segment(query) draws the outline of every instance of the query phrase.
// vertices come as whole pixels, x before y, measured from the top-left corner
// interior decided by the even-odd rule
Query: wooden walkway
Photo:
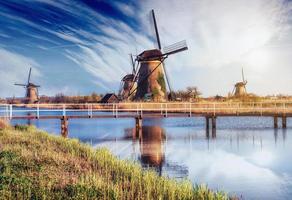
[[[122,118],[136,118],[136,128],[142,127],[142,118],[185,117],[196,117],[198,116],[206,118],[206,128],[208,131],[210,119],[212,129],[216,129],[216,117],[273,117],[274,121],[274,128],[278,128],[278,118],[282,118],[282,127],[287,128],[287,117],[292,117],[292,102],[259,102],[237,103],[196,103],[181,102],[177,103],[128,103],[106,104],[22,104],[10,105],[4,104],[0,104],[0,116],[9,120],[13,120],[28,119],[32,120],[53,119],[61,119],[61,131],[65,136],[68,132],[68,119],[79,119]]]

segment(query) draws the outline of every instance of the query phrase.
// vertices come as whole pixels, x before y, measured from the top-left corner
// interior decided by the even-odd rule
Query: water
[[[274,130],[272,118],[243,117],[239,118],[230,117],[222,118],[217,118],[217,132],[206,134],[204,118],[194,117],[196,118],[178,118],[144,119],[142,130],[135,132],[135,119],[69,119],[69,137],[78,138],[82,141],[91,144],[95,147],[108,147],[118,158],[135,160],[141,163],[143,167],[149,167],[155,170],[160,174],[178,179],[189,178],[193,183],[200,184],[206,183],[212,189],[225,191],[238,196],[242,195],[244,199],[289,199],[292,195],[292,141],[291,132],[292,120],[288,118],[286,130],[282,129]],[[54,134],[60,134],[60,120],[19,120],[12,123],[32,123],[38,127]]]

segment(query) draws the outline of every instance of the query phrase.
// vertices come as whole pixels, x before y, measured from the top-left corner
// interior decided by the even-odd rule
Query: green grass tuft
[[[209,190],[206,186],[194,186],[188,181],[183,181],[179,182],[165,177],[160,177],[152,171],[148,171],[142,170],[138,164],[123,160],[119,160],[106,149],[99,149],[95,150],[88,145],[80,143],[77,139],[67,139],[60,137],[50,135],[31,126],[16,126],[15,129],[7,128],[0,130],[0,199],[126,199],[212,199],[230,199],[226,193],[213,191]]]

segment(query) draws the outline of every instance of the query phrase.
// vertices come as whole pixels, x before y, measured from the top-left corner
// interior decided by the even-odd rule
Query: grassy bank
[[[193,187],[190,182],[177,182],[163,177],[159,177],[153,172],[144,171],[136,164],[116,159],[107,149],[100,149],[96,150],[73,139],[66,139],[50,135],[33,127],[26,127],[20,126],[15,129],[11,128],[7,128],[0,130],[0,199],[152,199],[228,199],[226,194],[219,192],[213,192],[204,186],[199,186]]]

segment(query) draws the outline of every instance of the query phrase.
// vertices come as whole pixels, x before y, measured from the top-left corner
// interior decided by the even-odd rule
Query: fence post
[[[277,103],[275,101],[274,106],[274,113],[277,113],[278,115],[279,112],[277,108]]]
[[[87,104],[88,108],[88,115],[91,119],[92,117],[92,104]]]
[[[117,119],[118,115],[118,104],[115,104],[115,116]]]
[[[91,103],[91,108],[90,113],[92,118],[93,112],[93,105]]]
[[[283,106],[283,113],[286,114],[286,106],[284,101]]]
[[[138,116],[139,114],[139,104],[137,102],[136,107],[136,112]]]
[[[9,118],[11,120],[13,116],[13,107],[14,106],[10,105]]]
[[[140,108],[141,114],[140,112],[141,115],[141,119],[143,115],[142,103],[140,103]]]
[[[7,103],[6,108],[6,119],[9,119],[9,105]]]
[[[215,117],[216,113],[216,103],[213,103],[213,114]]]
[[[189,115],[191,118],[192,112],[192,105],[190,101],[189,106]]]
[[[37,105],[37,119],[39,119],[40,115],[39,106],[39,102]]]
[[[163,104],[161,102],[160,107],[161,111],[161,115],[163,115]]]
[[[66,107],[64,103],[63,106],[63,116],[66,116]]]
[[[167,112],[168,105],[166,102],[165,106],[166,104],[165,111],[165,116],[166,118],[168,113]]]

